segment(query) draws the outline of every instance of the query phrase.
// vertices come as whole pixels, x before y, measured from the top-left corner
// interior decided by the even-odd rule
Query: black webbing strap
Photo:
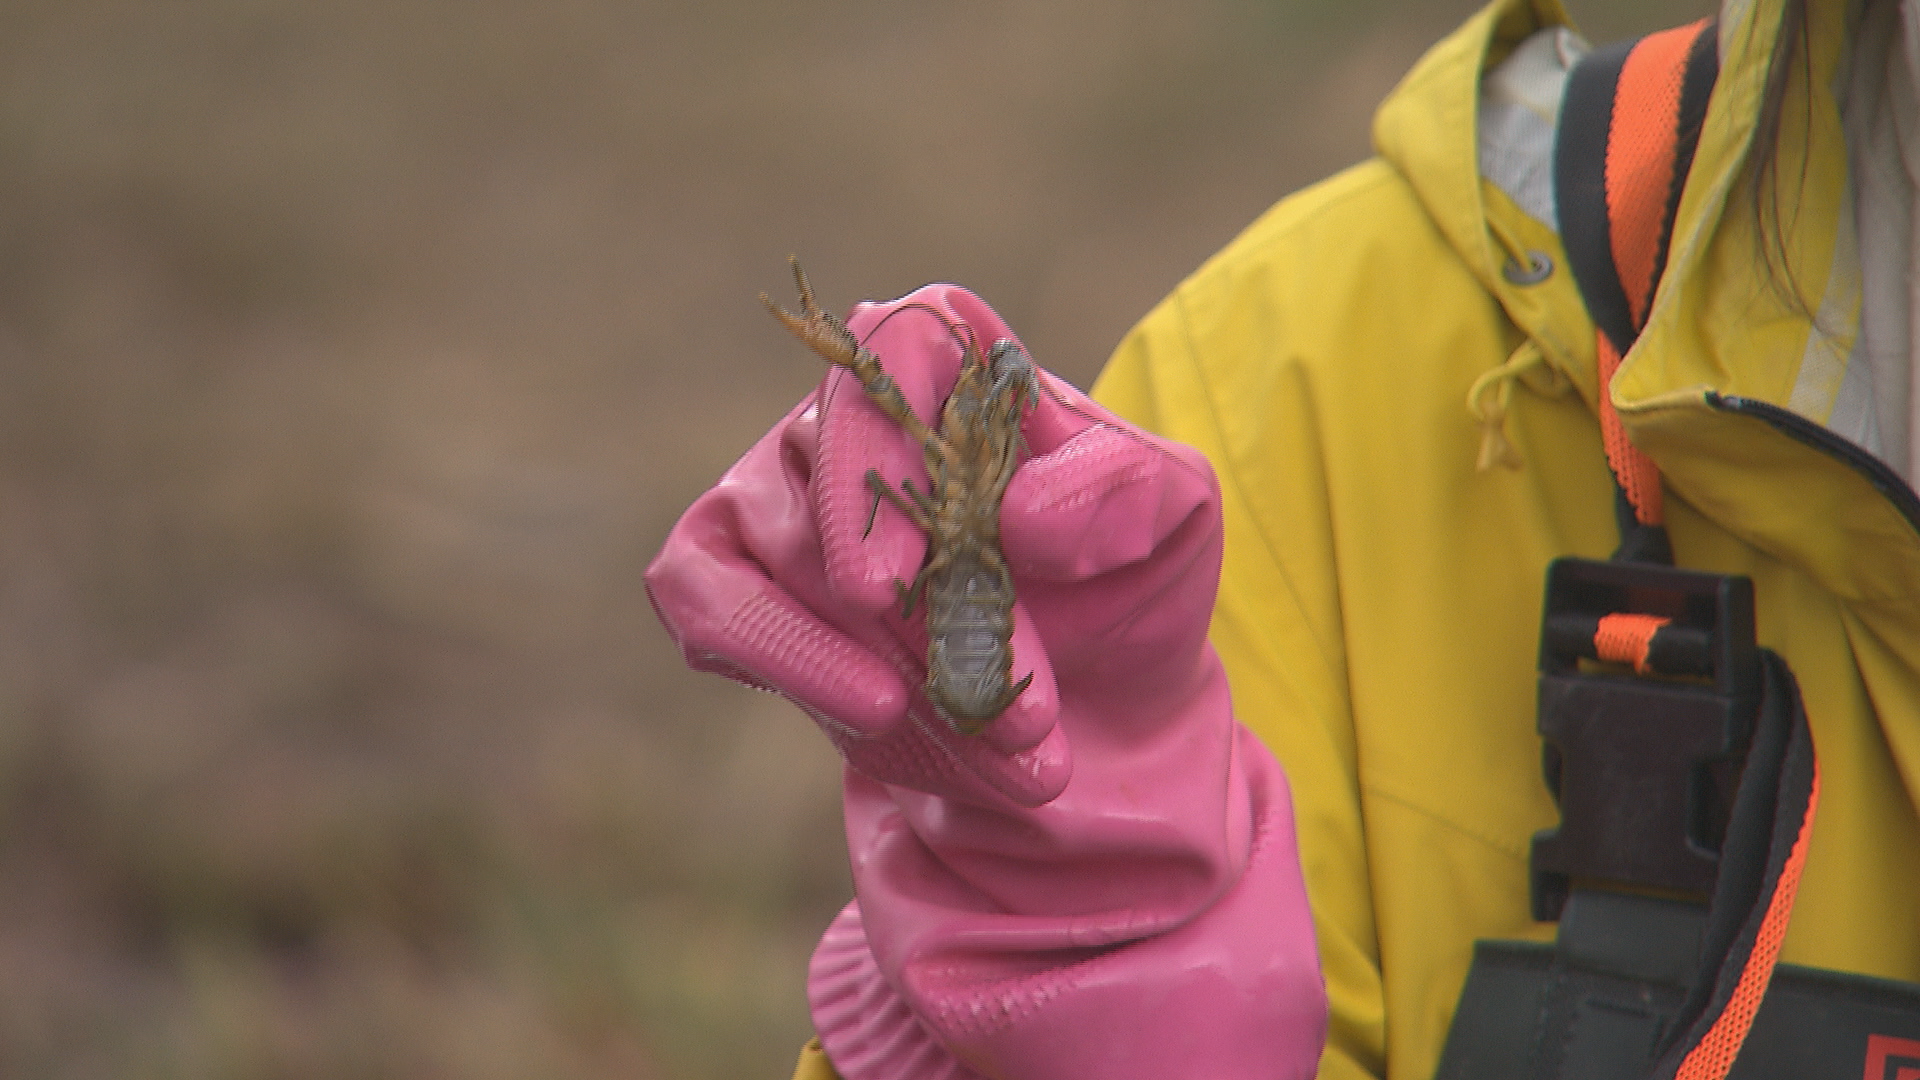
[[[1638,41],[1634,39],[1598,48],[1582,58],[1569,74],[1564,91],[1554,147],[1554,182],[1559,231],[1565,253],[1589,315],[1599,332],[1606,334],[1623,356],[1638,336],[1614,260],[1606,185],[1606,158],[1615,92],[1626,57]]]

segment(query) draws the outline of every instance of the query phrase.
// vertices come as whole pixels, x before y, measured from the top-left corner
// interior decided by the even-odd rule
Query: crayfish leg
[[[933,524],[936,512],[929,497],[918,492],[913,486],[910,480],[903,480],[901,486],[904,493],[921,511],[924,516],[924,524],[921,519],[916,519],[916,524],[920,524],[923,529],[930,532],[934,531]]]
[[[881,497],[899,508],[920,530],[932,534],[935,530],[932,507],[912,486],[910,481],[903,481],[903,487],[908,498],[904,499],[885,482],[876,469],[869,469],[865,478],[868,487],[875,495],[863,539],[870,533],[875,521]]]
[[[912,616],[915,595],[925,599],[932,576],[951,565],[952,556],[935,551],[929,556],[916,575],[911,583],[894,582],[896,591],[902,602],[902,617],[907,618]]]
[[[897,596],[901,603],[901,618],[911,618],[914,609],[916,595],[924,598],[930,567],[923,567],[910,584],[896,580],[894,584]]]

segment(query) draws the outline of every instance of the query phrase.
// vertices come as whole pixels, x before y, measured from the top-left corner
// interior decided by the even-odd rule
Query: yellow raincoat
[[[1545,566],[1560,554],[1607,558],[1618,541],[1596,407],[1594,333],[1556,236],[1477,172],[1475,118],[1481,74],[1534,30],[1566,21],[1555,0],[1498,0],[1433,49],[1385,102],[1375,118],[1376,158],[1282,201],[1156,307],[1123,344],[1095,388],[1098,398],[1142,426],[1201,448],[1217,467],[1226,503],[1226,558],[1212,637],[1229,670],[1238,717],[1276,750],[1294,786],[1302,855],[1333,1013],[1321,1077],[1427,1080],[1436,1065],[1477,938],[1551,938],[1555,928],[1528,916],[1529,837],[1558,820],[1540,773],[1534,674]],[[1907,512],[1854,465],[1756,418],[1716,407],[1713,392],[1775,404],[1818,426],[1831,417],[1857,330],[1860,292],[1834,78],[1846,37],[1844,3],[1814,3],[1812,78],[1792,80],[1778,166],[1791,224],[1785,266],[1806,300],[1797,306],[1772,287],[1756,241],[1748,150],[1784,0],[1728,2],[1719,22],[1721,69],[1674,229],[1669,263],[1647,325],[1609,389],[1632,437],[1661,467],[1677,564],[1753,577],[1760,643],[1783,654],[1800,681],[1822,769],[1822,802],[1782,961],[1920,981],[1920,534]],[[1511,284],[1501,267],[1539,251],[1556,267],[1538,284]],[[801,1077],[832,1075],[818,1052],[802,1057]]]

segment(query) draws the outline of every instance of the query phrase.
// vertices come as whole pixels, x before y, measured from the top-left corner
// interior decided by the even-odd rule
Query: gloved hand
[[[1023,695],[977,736],[955,734],[924,696],[925,616],[902,617],[895,583],[914,579],[929,542],[896,506],[881,504],[869,534],[868,471],[927,490],[921,448],[864,395],[857,379],[839,367],[686,512],[646,575],[654,605],[691,665],[785,694],[814,718],[846,758],[846,826],[857,895],[816,952],[808,986],[818,1033],[845,1080],[968,1076],[1069,1078],[1313,1076],[1324,1035],[1325,1003],[1283,771],[1261,743],[1233,720],[1224,671],[1205,639],[1221,558],[1220,502],[1210,468],[1196,452],[1133,429],[1048,373],[1023,429],[1031,456],[1012,477],[1001,508],[1002,545],[1016,582],[1012,680],[1034,675]],[[859,305],[847,324],[882,360],[918,416],[933,427],[958,373],[963,339],[985,345],[1014,335],[969,291],[940,284],[890,303]]]

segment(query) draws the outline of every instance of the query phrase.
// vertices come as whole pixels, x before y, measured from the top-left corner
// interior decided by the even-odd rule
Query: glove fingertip
[[[988,777],[988,781],[1020,806],[1030,808],[1041,806],[1059,797],[1066,788],[1073,774],[1073,762],[1068,740],[1056,724],[1038,744],[1031,749],[1007,756],[1001,768]]]
[[[888,553],[841,550],[827,565],[828,585],[841,603],[871,618],[891,612],[898,615],[903,603],[903,594],[915,572],[904,559],[889,557]],[[923,558],[919,550],[912,554],[913,565]]]
[[[1029,683],[1002,714],[993,720],[982,732],[982,738],[997,751],[1010,755],[1029,750],[1040,743],[1058,722],[1059,702],[1051,680],[1040,680],[1037,672],[1025,676]]]

